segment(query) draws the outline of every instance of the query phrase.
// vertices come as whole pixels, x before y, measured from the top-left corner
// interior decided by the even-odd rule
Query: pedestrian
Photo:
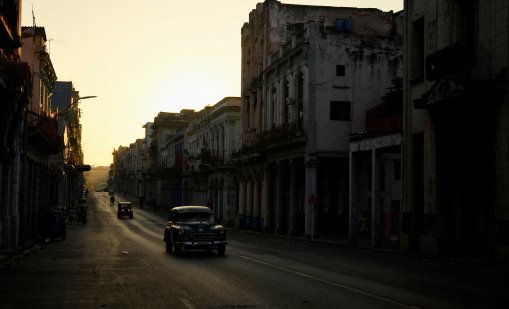
[[[144,196],[143,195],[139,195],[139,204],[140,208],[143,208],[144,198]]]

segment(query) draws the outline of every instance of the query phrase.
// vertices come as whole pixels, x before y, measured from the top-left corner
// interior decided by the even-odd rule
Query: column
[[[224,201],[225,191],[224,186],[225,188],[224,182],[221,178],[218,183],[218,196],[217,203],[216,203],[218,211],[217,214],[218,219],[219,217],[220,222],[223,222],[224,218]]]
[[[380,155],[378,149],[373,149],[371,152],[372,156],[371,160],[372,160],[372,191],[371,199],[372,197],[371,230],[371,245],[375,247],[380,247],[382,234],[383,224],[382,207],[380,197],[380,183],[381,179],[380,174]]]
[[[291,123],[295,121],[294,114],[295,114],[294,110],[296,106],[296,102],[295,97],[296,99],[295,88],[295,73],[292,73],[287,76],[289,86],[288,89],[289,93],[288,96],[290,101],[293,101],[293,104],[288,106],[288,122]]]
[[[233,126],[233,122],[229,121],[225,121],[225,156],[224,161],[229,161],[234,148],[233,141],[233,135],[232,131]]]
[[[225,128],[224,124],[221,124],[219,127],[219,157],[223,163],[225,160]]]
[[[15,157],[13,161],[13,165],[12,169],[13,169],[12,175],[13,183],[10,193],[12,197],[11,200],[12,210],[11,215],[12,213],[12,220],[13,224],[12,228],[13,240],[13,244],[17,246],[19,244],[20,232],[20,220],[21,220],[19,211],[20,203],[19,203],[21,179],[21,159],[19,153],[16,151]],[[49,190],[48,192],[48,198],[49,196]]]
[[[290,203],[289,226],[288,235],[296,235],[298,230],[298,204],[299,206],[298,195],[297,169],[297,165],[293,160],[290,164]]]
[[[264,169],[264,179],[262,191],[262,202],[261,209],[262,225],[262,229],[267,232],[271,231],[273,226],[273,219],[272,206],[271,208],[272,202],[272,181],[271,176],[270,165],[267,164]]]
[[[314,196],[315,202],[318,198],[317,193],[317,163],[315,159],[309,159],[306,163],[306,193],[305,197],[306,201],[305,210],[305,234],[313,238],[316,234],[317,228],[317,203],[311,204],[308,203],[312,196]]]
[[[214,157],[219,157],[220,153],[220,137],[219,126],[216,125],[214,129],[215,137],[215,144]]]
[[[239,197],[239,211],[238,215],[239,221],[239,228],[244,228],[246,225],[246,189],[247,185],[245,180],[240,180]]]
[[[252,228],[253,220],[253,190],[254,184],[252,178],[247,181],[246,202],[246,224],[248,228]]]
[[[260,220],[261,208],[261,180],[257,178],[254,183],[253,202],[253,229],[258,230],[261,228]]]
[[[349,242],[356,245],[358,238],[358,233],[359,229],[358,224],[358,199],[359,185],[357,181],[356,181],[359,174],[360,174],[357,167],[358,165],[357,160],[358,162],[357,156],[354,152],[350,151],[349,154],[349,184],[350,182],[349,191],[349,221],[348,234]]]
[[[279,162],[277,166],[277,177],[276,184],[277,188],[276,197],[276,228],[275,232],[278,234],[283,233],[285,229],[285,207],[283,197],[284,199],[283,184],[284,178],[285,176],[283,170],[284,165],[283,162]]]
[[[9,188],[11,185],[12,180],[10,176],[10,170],[9,163],[7,160],[3,162],[8,164],[3,164],[2,173],[1,177],[3,181],[0,188],[0,198],[1,196],[0,205],[0,224],[2,229],[0,232],[0,244],[3,249],[9,247],[11,237],[10,233],[11,229],[9,201]]]

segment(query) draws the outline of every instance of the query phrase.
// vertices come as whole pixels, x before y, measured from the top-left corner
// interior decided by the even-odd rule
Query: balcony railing
[[[51,118],[46,116],[40,115],[31,111],[28,111],[27,116],[27,126],[28,124],[27,137],[30,145],[42,153],[51,154],[58,152],[63,147],[63,140],[58,131],[58,125],[56,119]]]
[[[245,131],[242,136],[243,139],[242,146],[240,150],[232,154],[232,160],[236,162],[248,160],[252,160],[258,158],[263,151],[269,148],[276,147],[298,142],[304,142],[306,138],[304,133],[302,121],[297,121],[286,124],[258,133],[254,131]]]
[[[257,134],[257,138],[256,147],[267,147],[273,145],[279,144],[282,142],[292,142],[296,140],[304,137],[304,134],[301,121],[296,121],[277,127],[275,127],[269,130]]]

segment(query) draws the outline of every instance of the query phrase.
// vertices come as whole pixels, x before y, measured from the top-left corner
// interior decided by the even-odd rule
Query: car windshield
[[[179,213],[175,215],[175,219],[176,221],[187,222],[197,221],[208,222],[213,222],[213,214],[208,212],[182,212],[184,213]]]

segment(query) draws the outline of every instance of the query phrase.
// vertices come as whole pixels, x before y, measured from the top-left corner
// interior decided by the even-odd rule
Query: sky
[[[228,96],[240,96],[241,50],[241,26],[249,20],[249,14],[262,0],[147,0],[142,2],[130,0],[22,0],[22,26],[33,26],[33,15],[37,26],[45,28],[50,56],[59,81],[72,81],[80,96],[98,96],[90,99],[80,101],[82,130],[82,146],[85,164],[97,166],[109,166],[112,162],[112,151],[120,146],[128,146],[139,138],[144,138],[143,125],[152,121],[159,112],[178,112],[182,109],[194,109],[198,111],[208,105],[213,105]],[[403,9],[403,0],[279,0],[286,4],[295,4],[371,8],[376,8],[386,11],[399,11]]]

